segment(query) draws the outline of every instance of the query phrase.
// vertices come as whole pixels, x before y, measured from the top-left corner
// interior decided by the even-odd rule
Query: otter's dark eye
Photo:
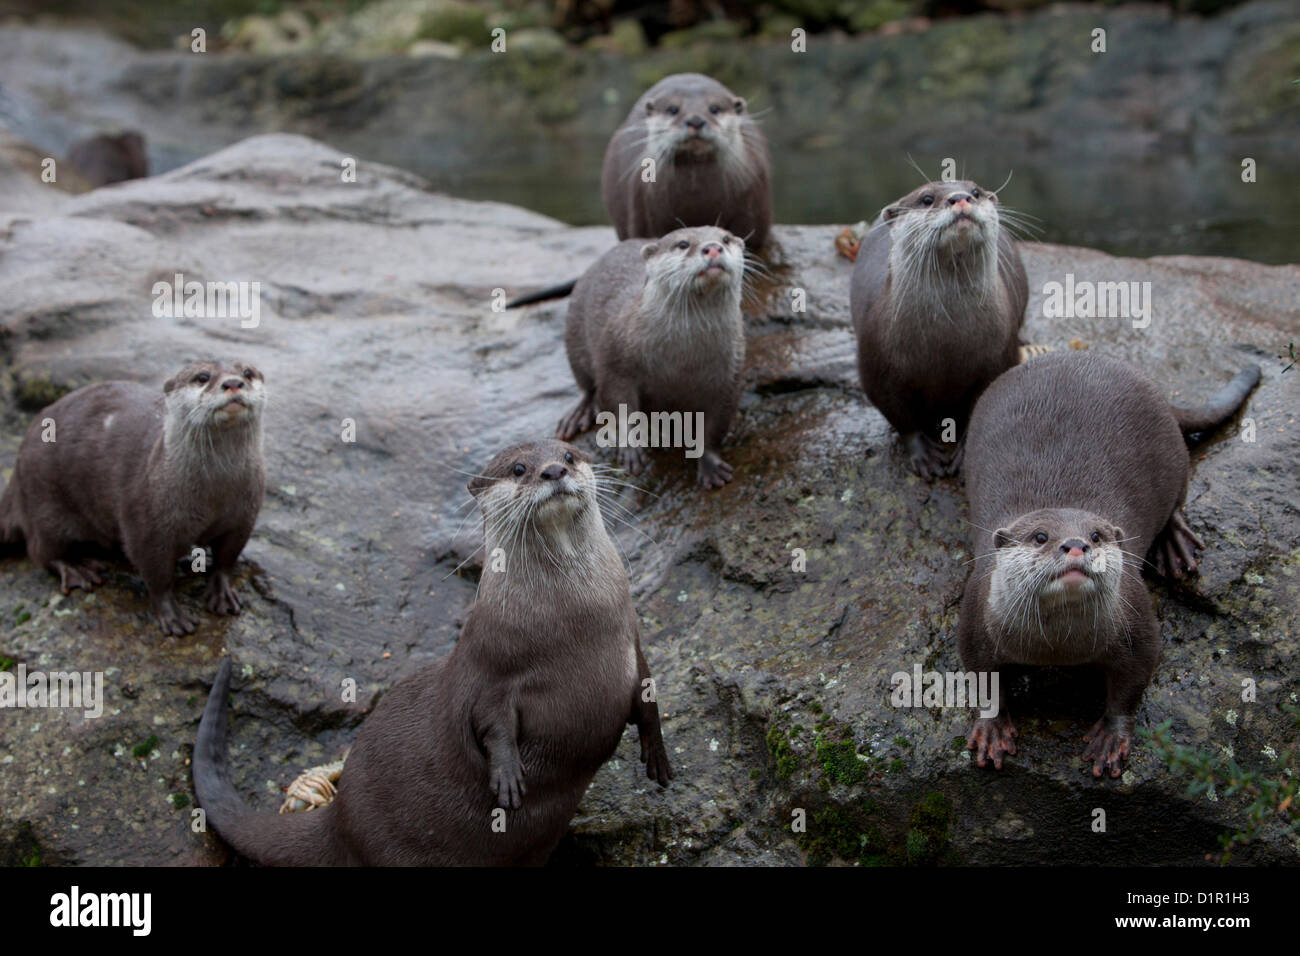
[[[677,115],[680,111],[680,107],[676,105],[670,105],[666,111],[669,115]]]
[[[973,189],[971,194],[973,198],[977,199],[981,197],[982,193],[978,188]]]
[[[1035,534],[1034,539],[1039,545],[1047,543],[1048,539],[1048,535],[1045,533],[1040,531]]]
[[[574,456],[569,452],[565,452],[564,459],[567,464],[574,464]]]
[[[726,235],[723,240],[725,244],[729,244],[734,241],[734,237],[730,235]]]
[[[677,248],[682,249],[688,249],[690,245],[689,241],[682,240],[677,243]]]
[[[201,372],[194,377],[194,381],[203,384],[207,383],[210,379],[210,374],[206,372]]]
[[[934,196],[929,194],[924,194],[920,199],[920,203],[924,206],[929,206],[933,205],[934,201]]]
[[[514,475],[519,476],[523,475],[527,472],[526,466],[521,463],[516,463],[513,468]]]
[[[1091,540],[1093,543],[1097,543],[1101,541],[1101,537],[1100,532],[1094,531],[1091,536]]]
[[[737,99],[734,103],[734,109],[736,113],[741,113],[744,111],[745,105],[743,100]]]
[[[710,113],[716,115],[722,112],[722,107],[716,104],[710,105]]]
[[[243,377],[249,381],[253,381],[255,374],[254,370],[250,368],[245,369]]]

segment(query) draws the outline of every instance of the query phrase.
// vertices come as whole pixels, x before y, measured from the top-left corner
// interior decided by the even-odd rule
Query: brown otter
[[[851,278],[850,305],[857,341],[860,382],[869,399],[901,435],[916,472],[927,479],[956,474],[961,466],[963,432],[976,399],[992,380],[1017,363],[1020,332],[1028,299],[1027,277],[1016,244],[999,218],[997,195],[969,181],[927,183],[883,210],[862,244]]]
[[[662,737],[652,681],[639,644],[639,625],[623,565],[600,517],[598,485],[587,456],[570,445],[550,440],[513,446],[499,453],[468,485],[483,511],[485,554],[504,554],[504,570],[485,569],[457,645],[447,657],[417,672],[388,691],[359,731],[328,807],[303,813],[250,812],[233,786],[224,756],[230,659],[221,664],[198,730],[192,767],[198,801],[217,833],[242,855],[268,865],[502,865],[543,863],[563,835],[596,770],[613,754],[628,722],[637,724],[647,776],[665,787],[672,774]]]
[[[228,579],[259,515],[264,489],[261,414],[266,397],[262,375],[248,364],[205,361],[185,365],[159,392],[131,382],[107,382],[79,388],[45,408],[31,424],[21,445],[11,480],[0,498],[0,542],[23,542],[32,561],[58,575],[63,593],[100,584],[100,564],[77,553],[80,546],[121,549],[143,579],[164,634],[193,633],[196,620],[174,600],[175,563],[194,545],[212,546],[214,562],[205,600],[212,613],[238,614],[241,604]]]
[[[675,230],[656,241],[626,240],[601,257],[577,282],[568,312],[565,339],[570,364],[583,395],[579,403],[559,424],[557,437],[566,441],[590,427],[606,411],[621,423],[648,414],[652,427],[678,426],[689,457],[699,457],[698,478],[703,487],[721,487],[732,479],[732,467],[718,453],[739,403],[744,356],[744,324],[740,306],[745,243],[723,229],[703,227]],[[632,474],[639,474],[646,465],[647,436],[639,438],[631,431],[618,437],[621,465]],[[689,432],[703,415],[703,434]]]
[[[657,82],[636,101],[623,124],[614,132],[606,151],[602,169],[602,197],[620,240],[639,237],[656,238],[678,227],[717,226],[741,237],[752,251],[766,246],[771,225],[770,162],[765,137],[746,111],[746,102],[709,76],[690,73],[671,75]]]
[[[964,667],[977,672],[996,672],[1005,664],[1048,665],[1099,664],[1105,671],[1108,686],[1105,713],[1085,738],[1094,776],[1118,776],[1129,750],[1136,709],[1156,666],[1160,645],[1158,622],[1140,576],[1147,552],[1162,556],[1173,573],[1195,569],[1194,549],[1200,545],[1181,514],[1190,470],[1184,435],[1215,428],[1234,413],[1260,378],[1259,366],[1248,367],[1205,406],[1195,410],[1172,408],[1156,386],[1130,365],[1095,354],[1050,353],[1009,370],[991,384],[975,406],[966,440],[966,477],[976,560],[960,606],[959,645]],[[968,742],[982,768],[990,760],[1000,770],[1004,755],[1016,753],[1016,731],[1004,705],[996,716],[976,720]]]
[[[94,187],[145,177],[150,174],[143,136],[139,132],[129,131],[118,135],[100,134],[76,142],[69,149],[68,162]]]

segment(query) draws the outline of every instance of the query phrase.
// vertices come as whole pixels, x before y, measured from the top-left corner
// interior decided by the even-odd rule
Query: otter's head
[[[648,284],[655,287],[661,300],[670,301],[685,296],[708,296],[727,295],[739,297],[743,281],[745,248],[743,240],[718,227],[694,227],[675,230],[641,248],[645,260]]]
[[[213,360],[191,362],[165,383],[164,390],[169,436],[205,431],[222,433],[258,429],[266,396],[263,377],[257,369],[243,362],[224,363]]]
[[[992,250],[995,262],[1000,223],[997,195],[969,181],[927,183],[881,211],[881,220],[891,222],[894,250],[904,258],[918,252],[945,252],[956,255],[976,250]]]
[[[594,471],[589,458],[578,448],[556,439],[512,445],[496,455],[481,473],[469,481],[468,489],[477,500],[482,511],[488,547],[527,546],[536,535],[551,542],[557,539],[569,544],[569,535],[594,516],[599,523],[598,492]]]
[[[647,154],[654,157],[660,165],[668,165],[675,161],[715,160],[724,167],[740,169],[747,165],[744,159],[745,135],[752,122],[746,110],[746,101],[712,78],[699,74],[677,74],[660,81],[642,97],[643,116],[646,129]]]
[[[1117,600],[1123,571],[1122,530],[1091,512],[1071,509],[1042,509],[1020,516],[1012,524],[994,531],[995,562],[990,583],[989,608],[1006,626],[1031,628],[1052,612],[1080,611],[1091,617],[1098,604],[1108,607]]]

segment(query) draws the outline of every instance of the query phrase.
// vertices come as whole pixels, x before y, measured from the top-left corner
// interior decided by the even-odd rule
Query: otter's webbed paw
[[[492,761],[489,772],[489,785],[496,796],[498,808],[519,809],[522,804],[522,798],[526,793],[526,788],[523,782],[524,769],[517,756],[513,756],[502,762]]]
[[[1177,508],[1152,544],[1152,557],[1158,573],[1167,578],[1181,579],[1185,575],[1195,574],[1197,569],[1196,550],[1203,550],[1205,546],[1188,524],[1181,508]]]
[[[240,613],[242,605],[227,575],[220,571],[215,571],[208,584],[205,596],[205,602],[208,609],[215,614],[235,615]]]
[[[640,758],[646,767],[646,775],[649,779],[654,780],[662,787],[666,787],[674,775],[661,734],[656,733],[651,736],[642,735],[640,741]]]
[[[1083,754],[1083,759],[1093,761],[1092,773],[1095,779],[1102,777],[1103,771],[1108,769],[1111,777],[1118,778],[1121,774],[1123,760],[1127,758],[1130,752],[1131,734],[1131,718],[1112,718],[1102,717],[1083,739],[1088,745]]]
[[[993,718],[981,718],[976,720],[970,732],[967,749],[976,751],[976,762],[979,767],[984,768],[991,759],[996,770],[1002,769],[1004,755],[1013,755],[1017,752],[1015,741],[1018,733],[1007,714],[1004,712]]]
[[[155,612],[165,635],[172,636],[181,636],[193,633],[197,626],[196,620],[179,606],[171,594],[167,594],[155,602]]]
[[[52,563],[59,573],[61,590],[64,595],[69,594],[71,589],[78,588],[88,592],[93,590],[95,586],[102,584],[102,579],[98,572],[103,568],[98,562],[90,561],[75,563],[57,561]]]
[[[700,460],[698,468],[698,480],[700,485],[705,488],[721,488],[732,480],[734,473],[732,466],[722,459],[716,452],[706,451]]]
[[[964,443],[959,443],[953,446],[938,442],[921,432],[914,432],[904,436],[904,442],[909,454],[912,466],[916,473],[926,480],[954,476],[959,472],[964,450]]]
[[[626,446],[619,450],[619,459],[620,467],[630,475],[640,475],[647,466],[648,460],[644,450],[638,447]]]
[[[557,428],[556,437],[561,440],[568,441],[590,428],[595,420],[596,411],[594,394],[587,394],[580,401],[577,406],[566,415],[559,423]]]

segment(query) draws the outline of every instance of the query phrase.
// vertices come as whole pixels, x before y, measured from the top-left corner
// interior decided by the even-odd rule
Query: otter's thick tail
[[[505,305],[507,309],[518,307],[552,299],[566,297],[571,294],[578,280],[574,279],[562,284],[554,286],[516,298]]]
[[[1232,416],[1243,403],[1260,380],[1261,371],[1259,366],[1253,364],[1239,373],[1205,405],[1192,409],[1173,407],[1173,412],[1184,435],[1212,430]]]
[[[225,842],[246,858],[265,865],[322,865],[344,863],[331,838],[331,808],[282,815],[252,812],[234,788],[226,761],[227,699],[230,684],[231,662],[227,657],[222,662],[211,691],[197,732],[193,760],[193,779],[199,806],[204,810],[207,822]]]

